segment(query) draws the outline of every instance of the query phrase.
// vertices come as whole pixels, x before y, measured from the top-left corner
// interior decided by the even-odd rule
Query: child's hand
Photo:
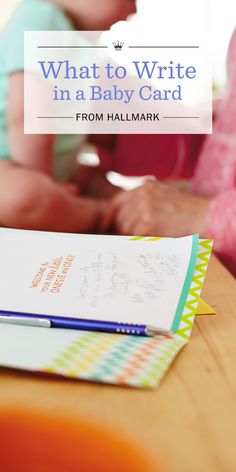
[[[105,233],[109,229],[109,225],[105,225],[104,223],[106,220],[107,216],[109,213],[111,204],[110,200],[102,199],[99,199],[95,200],[97,207],[98,214],[98,218],[96,228],[98,233]]]
[[[80,194],[80,190],[78,186],[78,185],[75,184],[70,182],[59,182],[59,184],[61,187],[65,192],[75,196],[79,196]]]
[[[89,233],[94,232],[101,232],[101,224],[107,211],[108,204],[106,200],[88,198],[84,197],[77,198],[77,200],[81,210],[80,211],[81,232]]]
[[[105,205],[103,204],[102,210],[99,227],[99,231],[102,233],[105,233],[112,229],[115,225],[116,217],[123,204],[126,200],[126,195],[129,193],[125,191],[120,191],[113,199],[105,201]],[[130,194],[133,192],[129,192]]]
[[[130,192],[123,192],[113,199],[109,209],[105,214],[103,219],[102,226],[103,231],[106,230],[113,224],[117,233],[125,235],[143,235],[179,237],[185,235],[195,233],[199,233],[204,236],[206,228],[207,215],[210,204],[210,200],[176,188],[172,185],[149,182],[142,187]]]

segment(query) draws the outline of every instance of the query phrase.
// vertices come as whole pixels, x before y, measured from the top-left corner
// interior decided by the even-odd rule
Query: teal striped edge
[[[172,325],[171,330],[172,332],[176,332],[178,329],[180,324],[184,309],[189,293],[194,273],[198,254],[199,239],[199,235],[195,234],[192,238],[192,250],[189,265],[184,284],[180,298]]]

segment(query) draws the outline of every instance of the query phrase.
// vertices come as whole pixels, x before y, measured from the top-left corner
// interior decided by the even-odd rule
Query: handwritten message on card
[[[64,234],[16,231],[13,236],[4,229],[2,239],[6,236],[7,244],[3,244],[4,250],[1,255],[0,275],[2,282],[2,291],[0,295],[1,309],[27,313],[39,314],[115,322],[151,325],[166,329],[171,328],[189,269],[194,237],[171,239],[134,238],[110,236],[68,235]],[[12,297],[12,287],[14,287],[14,297]]]

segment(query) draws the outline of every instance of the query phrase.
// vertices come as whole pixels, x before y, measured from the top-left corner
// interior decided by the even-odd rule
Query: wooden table
[[[77,381],[69,381],[15,372],[5,369],[0,370],[0,406],[17,405],[38,408],[49,411],[65,413],[74,417],[83,415],[113,426],[129,435],[155,458],[159,455],[163,457],[166,464],[165,470],[173,472],[236,472],[236,281],[217,260],[213,258],[207,276],[204,292],[205,299],[217,309],[217,316],[202,316],[197,318],[190,343],[180,354],[158,389],[151,391],[143,391],[84,383]]]

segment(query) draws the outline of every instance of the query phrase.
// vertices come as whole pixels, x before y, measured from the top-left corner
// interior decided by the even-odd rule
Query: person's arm
[[[79,198],[70,193],[58,183],[48,176],[34,170],[26,169],[6,161],[0,161],[0,225],[14,228],[38,230],[66,232],[95,232],[103,209],[103,201],[98,202],[92,199],[84,198]]]
[[[128,192],[121,192],[114,198],[104,214],[101,224],[101,230],[104,231],[110,228],[115,229],[119,234],[126,235],[160,236],[173,237],[179,237],[195,233],[199,233],[201,237],[205,238],[207,216],[209,207],[211,203],[211,199],[195,195],[190,192],[177,189],[173,185],[150,181],[145,183],[141,188]]]
[[[214,247],[216,251],[220,253],[225,255],[230,256],[236,260],[236,189],[232,189],[234,190],[227,191],[216,197],[212,201],[208,212],[206,233],[207,237],[213,238],[215,242]]]
[[[236,30],[230,44],[228,59],[228,64],[229,80],[227,93],[225,98],[221,105],[214,127],[214,131],[212,135],[208,136],[201,152],[192,182],[193,191],[197,194],[212,198],[211,204],[208,210],[206,235],[215,240],[215,250],[236,260],[236,181],[235,177],[236,173],[236,129],[235,125],[236,111]]]
[[[9,76],[8,103],[8,127],[10,147],[11,154],[11,158],[15,163],[31,169],[34,169],[40,171],[49,175],[53,175],[53,151],[55,136],[51,135],[44,135],[40,134],[34,135],[28,135],[24,134],[24,76],[23,72],[17,72]]]

